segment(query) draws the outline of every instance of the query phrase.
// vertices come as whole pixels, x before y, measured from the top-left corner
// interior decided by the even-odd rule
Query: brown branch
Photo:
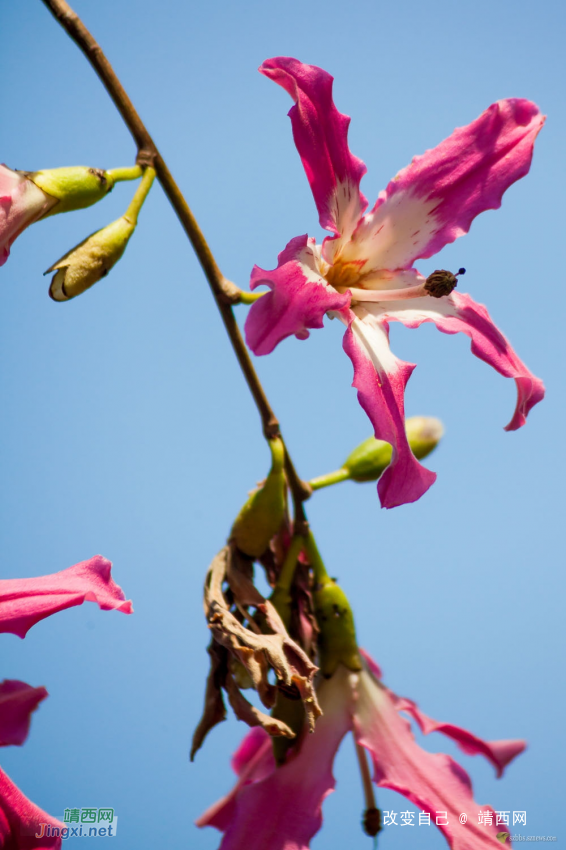
[[[234,351],[261,418],[264,434],[267,439],[280,435],[279,423],[271,407],[241,335],[231,305],[238,302],[240,290],[222,274],[193,214],[153,140],[100,46],[65,0],[41,0],[84,54],[99,77],[132,135],[138,148],[137,163],[143,166],[151,165],[155,170],[162,187],[195,251],[209,284]],[[286,448],[286,470],[298,520],[305,523],[305,517],[302,502],[310,496],[312,491],[309,485],[300,480]]]

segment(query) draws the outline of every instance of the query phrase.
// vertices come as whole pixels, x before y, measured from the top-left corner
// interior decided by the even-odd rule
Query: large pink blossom
[[[341,665],[330,679],[323,681],[317,693],[323,712],[312,735],[304,735],[299,750],[289,757],[284,765],[276,768],[270,737],[260,728],[253,729],[245,738],[231,762],[239,779],[230,793],[215,804],[196,823],[200,826],[213,826],[224,833],[220,850],[307,850],[310,840],[322,825],[322,802],[336,787],[331,767],[342,738],[349,732],[370,757],[374,768],[373,780],[378,785],[401,793],[437,824],[453,850],[496,850],[502,846],[495,835],[509,829],[497,824],[495,814],[490,825],[479,822],[478,811],[493,812],[492,808],[474,803],[470,779],[462,767],[447,755],[429,753],[416,744],[409,722],[398,712],[409,712],[424,733],[439,731],[453,739],[466,754],[482,754],[492,763],[499,777],[508,763],[525,748],[525,742],[516,740],[486,742],[454,724],[437,723],[424,715],[412,701],[397,697],[381,683],[378,666],[364,653],[364,668],[360,673],[351,672]],[[467,824],[461,824],[459,818],[463,813],[468,815]]]
[[[21,172],[13,171],[4,165],[0,164],[0,266],[4,264],[8,258],[11,245],[25,228],[39,219],[57,203],[57,199],[47,194]]]
[[[54,574],[32,578],[0,580],[0,632],[10,632],[23,638],[31,627],[42,619],[64,609],[81,604],[86,601],[94,601],[104,610],[116,609],[128,614],[133,612],[132,602],[126,600],[123,592],[111,577],[111,562],[98,554],[97,556]]]
[[[64,825],[38,807],[23,794],[4,772],[0,768],[0,850],[59,850],[62,843],[60,830],[65,829]],[[22,744],[27,736],[30,724],[31,714],[48,694],[45,688],[34,688],[22,682],[11,680],[7,680],[0,684],[0,746],[11,744]],[[59,835],[45,835],[40,838],[35,837],[47,831],[41,824],[47,824],[59,831]]]
[[[535,104],[521,98],[497,101],[468,126],[457,129],[437,147],[416,158],[393,179],[366,215],[367,200],[358,188],[366,166],[350,152],[346,138],[350,119],[337,111],[332,98],[332,77],[325,71],[290,58],[280,57],[265,61],[259,70],[284,88],[296,102],[290,111],[294,139],[311,187],[322,227],[332,232],[320,246],[306,235],[293,238],[279,256],[277,268],[269,272],[254,266],[250,288],[266,285],[272,290],[252,305],[246,324],[247,345],[258,355],[269,354],[283,338],[293,335],[305,340],[311,328],[321,328],[325,313],[339,317],[347,327],[343,347],[354,365],[354,382],[360,403],[374,426],[375,436],[392,444],[392,462],[380,478],[378,489],[382,505],[389,508],[418,499],[435,480],[436,475],[419,464],[410,451],[404,428],[404,389],[415,365],[399,360],[389,349],[389,322],[399,321],[412,329],[429,320],[447,335],[462,332],[471,338],[472,352],[505,376],[515,378],[518,395],[516,409],[506,430],[515,430],[524,424],[527,413],[544,396],[544,385],[526,368],[483,307],[468,295],[436,289],[433,297],[425,286],[427,281],[412,264],[419,258],[428,258],[469,230],[472,220],[483,210],[499,208],[504,190],[529,171],[534,142],[544,120]]]

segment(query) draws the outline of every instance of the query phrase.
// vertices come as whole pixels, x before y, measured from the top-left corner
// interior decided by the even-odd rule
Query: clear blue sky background
[[[337,575],[355,607],[360,642],[381,663],[387,684],[436,718],[458,723],[489,739],[526,737],[530,747],[498,782],[489,766],[432,735],[425,746],[453,753],[472,775],[477,801],[501,810],[527,810],[527,833],[564,836],[562,743],[564,687],[561,639],[564,510],[563,269],[565,123],[563,95],[564,6],[556,1],[396,2],[290,0],[285,3],[75,0],[77,10],[99,38],[182,187],[226,275],[245,287],[253,263],[272,269],[288,238],[304,232],[320,236],[314,204],[291,138],[288,95],[255,71],[264,58],[284,53],[323,67],[334,75],[337,108],[352,116],[350,147],[369,167],[362,186],[370,202],[400,167],[503,96],[531,97],[548,115],[529,176],[508,190],[501,209],[483,214],[465,237],[419,268],[466,266],[465,289],[488,309],[532,370],[546,381],[548,395],[518,434],[502,431],[514,407],[515,387],[470,354],[467,338],[446,337],[429,325],[415,331],[392,327],[393,350],[418,365],[407,391],[407,413],[440,416],[447,436],[428,464],[439,473],[435,486],[418,504],[381,512],[373,485],[344,484],[316,496],[307,508],[331,574]],[[213,732],[193,766],[188,761],[189,742],[202,706],[208,636],[200,605],[203,576],[249,489],[265,474],[268,458],[255,411],[230,349],[203,275],[159,187],[152,192],[126,255],[108,278],[72,303],[51,303],[42,272],[78,241],[124,212],[132,187],[122,184],[98,207],[35,225],[18,240],[1,275],[1,577],[32,576],[57,571],[100,552],[114,562],[114,576],[136,607],[133,617],[99,611],[91,602],[43,621],[24,640],[2,635],[2,676],[47,686],[51,696],[36,713],[26,746],[2,751],[2,764],[27,795],[55,815],[66,807],[113,806],[120,819],[116,847],[172,846],[211,850],[220,842],[215,830],[196,831],[193,819],[232,784],[228,759],[245,730],[233,718]],[[37,0],[1,5],[1,160],[25,170],[72,164],[113,167],[131,164],[135,154],[131,139],[90,67]],[[332,323],[305,342],[289,340],[257,365],[303,477],[334,469],[371,430],[351,388],[351,366],[341,349],[341,328]],[[337,791],[324,803],[325,828],[313,842],[314,850],[371,847],[359,826],[363,800],[352,749],[346,741],[335,764]],[[416,827],[411,847],[442,848],[445,840],[434,828]],[[392,826],[379,839],[384,850],[406,847],[405,832]],[[407,802],[392,792],[380,792],[380,807],[404,811]]]

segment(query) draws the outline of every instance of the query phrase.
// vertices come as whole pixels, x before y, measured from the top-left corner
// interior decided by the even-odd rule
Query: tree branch
[[[268,439],[281,435],[278,421],[272,409],[252,362],[236,321],[231,305],[239,301],[239,289],[222,274],[193,214],[146,127],[100,46],[65,0],[41,0],[85,55],[106,89],[134,139],[138,150],[136,162],[143,167],[152,166],[162,187],[195,251],[211,289],[232,346],[261,418],[264,436]],[[286,471],[294,502],[296,518],[299,522],[306,522],[302,502],[312,494],[310,486],[299,478],[286,447]]]

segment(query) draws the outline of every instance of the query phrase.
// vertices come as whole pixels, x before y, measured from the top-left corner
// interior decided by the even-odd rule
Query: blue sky
[[[526,834],[562,836],[562,710],[564,687],[562,646],[564,436],[562,258],[565,126],[563,92],[564,7],[556,2],[352,2],[225,3],[140,2],[77,1],[76,9],[102,43],[191,205],[225,274],[245,288],[253,263],[270,269],[289,238],[305,232],[321,238],[315,208],[290,134],[288,96],[255,70],[264,58],[283,53],[323,67],[335,76],[336,106],[351,116],[350,147],[369,167],[361,187],[370,202],[400,168],[501,97],[530,97],[548,114],[529,175],[508,190],[500,210],[483,213],[467,235],[418,268],[467,268],[464,289],[486,306],[527,365],[546,382],[548,396],[517,434],[502,431],[514,408],[515,387],[471,355],[467,338],[444,336],[428,325],[415,331],[392,327],[392,346],[398,357],[418,364],[407,390],[407,413],[439,416],[447,436],[427,464],[439,473],[437,483],[418,504],[380,511],[374,485],[343,484],[317,494],[307,508],[322,554],[354,604],[360,643],[380,662],[389,687],[415,700],[431,717],[459,724],[489,739],[525,737],[530,747],[497,782],[491,768],[432,735],[424,745],[456,755],[473,779],[476,800],[499,810],[527,810]],[[51,695],[36,712],[26,746],[2,751],[2,765],[30,798],[55,815],[67,807],[113,806],[120,819],[117,848],[136,848],[154,842],[205,850],[219,846],[218,833],[191,826],[200,812],[231,786],[229,757],[245,730],[233,718],[213,732],[194,764],[188,762],[189,739],[201,712],[208,636],[201,605],[202,578],[247,493],[269,465],[259,423],[198,264],[158,185],[153,189],[124,258],[103,282],[67,305],[50,302],[43,271],[85,236],[123,213],[132,189],[122,184],[101,205],[72,215],[53,217],[31,228],[17,242],[1,274],[1,576],[14,578],[55,572],[100,552],[114,562],[114,577],[134,603],[134,616],[99,611],[91,602],[35,625],[25,641],[5,634],[1,676],[46,686]],[[109,168],[131,164],[136,154],[129,136],[90,67],[39,2],[2,6],[1,161],[24,170],[78,164]],[[306,478],[334,469],[371,428],[356,400],[337,322],[305,341],[289,340],[256,364],[301,474]],[[346,741],[335,763],[337,790],[324,804],[325,828],[313,842],[314,850],[371,847],[359,826],[363,802],[352,746]],[[426,850],[446,846],[437,830],[419,827],[413,845]],[[404,847],[404,833],[390,826],[378,842],[386,850]],[[381,809],[405,810],[406,800],[386,791],[377,794]]]

